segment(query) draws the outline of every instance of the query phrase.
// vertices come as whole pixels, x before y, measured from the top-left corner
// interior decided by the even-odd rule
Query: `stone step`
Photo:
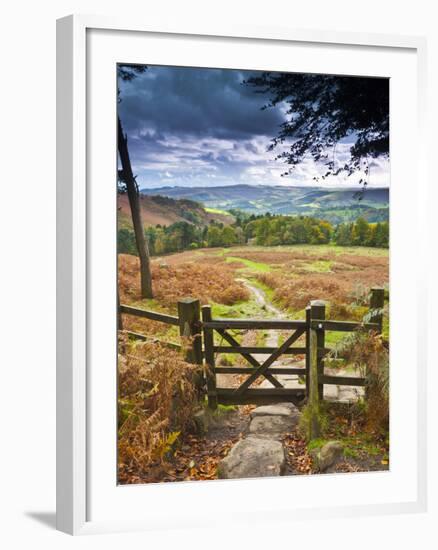
[[[287,402],[285,403],[280,403],[272,405],[260,406],[255,409],[251,412],[251,419],[259,416],[293,416],[299,414],[298,408],[292,403]]]
[[[218,469],[218,478],[223,479],[253,478],[264,477],[279,476],[283,474],[285,469],[286,463],[283,445],[278,441],[252,437],[248,437],[237,442],[229,453],[220,463]]]
[[[280,403],[278,404],[258,407],[251,412],[251,420],[247,437],[236,443],[227,456],[220,463],[218,469],[218,477],[224,479],[258,477],[278,476],[283,474],[286,466],[285,453],[282,443],[278,440],[285,434],[289,433],[297,427],[300,416],[299,410],[292,403]]]
[[[293,431],[297,426],[299,421],[300,413],[296,406],[290,403],[280,403],[278,404],[258,407],[252,411],[251,415],[252,419],[249,426],[249,434],[267,439],[278,439],[284,434]]]

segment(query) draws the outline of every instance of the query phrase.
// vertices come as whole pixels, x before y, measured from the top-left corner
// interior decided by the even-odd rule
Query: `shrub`
[[[213,266],[207,263],[198,264],[192,262],[172,265],[166,265],[165,270],[155,263],[152,264],[152,271],[154,298],[163,306],[175,311],[178,300],[189,296],[200,299],[202,303],[214,302],[227,305],[231,305],[237,302],[250,299],[250,292],[241,282],[234,280],[232,268],[218,264]],[[119,286],[120,298],[122,302],[131,302],[140,299],[140,293],[139,262],[137,257],[125,255],[119,255]]]
[[[279,301],[287,307],[298,311],[303,309],[309,304],[311,300],[319,299],[335,303],[342,302],[343,294],[343,290],[341,284],[331,278],[324,277],[324,274],[310,274],[304,277],[288,278],[280,274],[266,273],[261,273],[256,276],[262,283],[274,289],[274,300]]]
[[[348,254],[340,254],[333,261],[333,256],[328,254],[316,256],[304,255],[298,251],[287,253],[281,252],[283,261],[286,261],[286,253],[289,259],[281,268],[277,268],[272,272],[256,274],[259,281],[274,290],[274,300],[295,312],[303,310],[311,300],[320,299],[328,302],[327,317],[333,319],[361,320],[369,302],[369,288],[373,286],[382,286],[388,281],[388,259],[384,257],[371,257]],[[308,269],[310,260],[317,262],[330,262],[330,271],[313,271]],[[239,256],[260,260],[268,260],[262,254],[255,251],[252,255],[239,253]]]
[[[366,401],[365,412],[368,428],[372,430],[380,430],[387,431],[389,426],[389,353],[381,334],[365,331],[356,331],[343,339],[336,347],[334,355],[342,358],[349,364],[354,366],[366,380]]]
[[[364,306],[369,305],[370,294],[369,287],[360,282],[354,284],[353,288],[349,295],[355,305]]]
[[[179,437],[189,430],[193,424],[193,414],[198,405],[195,381],[199,373],[199,366],[186,363],[178,353],[154,343],[129,342],[124,334],[120,334],[120,349],[124,353],[119,355],[118,368],[118,451],[119,481],[128,484],[133,471],[138,475],[145,472],[153,465],[160,465]]]
[[[136,244],[134,232],[125,228],[123,228],[118,230],[117,244],[118,252],[127,254],[138,255],[137,246]]]

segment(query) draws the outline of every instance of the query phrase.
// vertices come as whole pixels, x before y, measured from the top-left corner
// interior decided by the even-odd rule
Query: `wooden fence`
[[[326,331],[349,332],[360,330],[382,332],[382,311],[384,304],[384,290],[380,288],[372,288],[369,307],[369,323],[363,323],[326,319],[326,309],[325,302],[317,300],[311,302],[306,309],[306,315],[304,320],[250,319],[221,319],[212,317],[211,306],[207,305],[202,307],[198,299],[186,299],[178,302],[178,317],[123,305],[119,307],[120,314],[131,315],[179,327],[182,344],[171,343],[155,340],[163,345],[182,350],[188,362],[204,365],[204,375],[203,383],[208,399],[209,406],[214,409],[218,403],[227,404],[243,404],[248,403],[261,404],[288,401],[299,403],[305,399],[322,400],[324,384],[331,384],[353,386],[364,386],[367,378],[325,375],[324,370],[324,358],[331,350],[326,347]],[[234,330],[268,330],[292,331],[282,344],[277,347],[241,345],[229,331]],[[215,358],[217,353],[239,354],[248,362],[250,366],[216,366]],[[245,374],[249,376],[236,388],[217,387],[217,374]],[[273,366],[281,355],[303,355],[305,359],[305,368]],[[305,381],[302,389],[286,388],[274,375],[302,375]],[[269,381],[273,386],[268,388],[251,387],[255,381],[262,377]],[[146,340],[154,340],[143,335],[127,331],[130,337]],[[216,345],[214,336],[216,332],[227,345]],[[257,361],[255,355],[269,355],[261,362]],[[293,346],[300,339],[304,339],[305,345]]]

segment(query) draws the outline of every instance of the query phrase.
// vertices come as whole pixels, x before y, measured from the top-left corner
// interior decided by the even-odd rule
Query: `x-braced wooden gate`
[[[288,401],[298,404],[309,395],[311,372],[316,372],[316,382],[319,398],[323,398],[324,384],[364,386],[365,378],[329,376],[324,375],[324,357],[331,350],[325,347],[325,334],[327,330],[349,332],[360,329],[382,332],[382,312],[384,297],[383,289],[375,289],[371,290],[370,315],[370,323],[362,323],[344,321],[326,320],[325,303],[318,300],[312,301],[306,309],[306,320],[255,320],[233,319],[213,319],[210,306],[202,306],[202,325],[204,345],[204,357],[207,368],[207,391],[209,406],[214,409],[219,404],[267,404]],[[241,345],[229,331],[235,330],[268,330],[292,331],[279,347],[251,347]],[[250,365],[245,367],[235,366],[216,366],[215,357],[216,353],[241,354]],[[248,376],[237,388],[219,387],[217,381],[217,374],[248,374]],[[305,367],[274,365],[281,355],[301,355],[305,357]],[[303,381],[302,388],[285,387],[274,375],[299,375]],[[262,377],[271,383],[271,387],[251,387]],[[214,332],[218,333],[229,345],[215,345]],[[253,355],[269,355],[261,363]],[[310,363],[315,360],[314,370]]]
[[[305,396],[305,389],[293,389],[287,388],[273,375],[284,374],[305,374],[304,368],[272,367],[273,363],[283,354],[306,354],[306,347],[292,347],[302,335],[306,335],[307,329],[306,321],[296,320],[248,320],[212,319],[210,306],[202,306],[202,323],[204,339],[205,361],[208,368],[207,375],[207,383],[208,399],[210,407],[215,408],[218,402],[224,404],[238,404],[253,403],[257,404],[287,401],[299,401]],[[291,330],[293,331],[279,347],[253,347],[243,346],[230,334],[229,330],[267,330],[265,329]],[[251,366],[245,367],[215,366],[215,353],[229,353],[242,355]],[[225,388],[217,386],[217,374],[246,374],[250,375],[236,388]],[[253,388],[249,387],[260,377],[264,377],[272,384],[273,388]],[[225,346],[215,345],[214,340],[214,330],[230,345]],[[259,362],[253,355],[269,355],[263,362]]]
[[[201,381],[200,391],[206,386],[209,406],[214,409],[219,404],[269,404],[277,402],[290,401],[298,405],[305,398],[317,395],[318,400],[323,398],[325,384],[356,386],[364,386],[367,380],[363,377],[331,376],[324,373],[324,357],[330,350],[325,345],[325,335],[327,331],[348,332],[359,330],[370,330],[380,333],[382,329],[382,310],[384,303],[384,289],[374,287],[371,291],[369,322],[361,323],[348,321],[326,320],[325,303],[321,301],[312,301],[306,309],[306,316],[304,320],[212,319],[211,306],[202,306],[202,316],[199,300],[189,299],[178,301],[178,317],[121,305],[119,309],[119,328],[122,328],[121,315],[132,315],[149,319],[168,324],[179,326],[182,339],[187,343],[183,346],[175,343],[160,342],[161,344],[183,350],[186,361],[205,365],[205,380]],[[292,331],[279,347],[269,347],[263,346],[253,347],[241,345],[230,332],[234,330],[268,330]],[[215,357],[217,353],[239,354],[245,358],[250,366],[216,366]],[[237,387],[221,387],[216,383],[219,374],[246,374],[249,376]],[[281,355],[301,355],[305,357],[305,367],[274,365]],[[276,376],[279,375],[297,375],[302,377],[303,382],[302,387],[286,387]],[[269,381],[272,387],[251,387],[262,377]],[[150,339],[145,336],[127,331],[131,338]],[[219,334],[222,340],[220,344],[215,343],[215,332]],[[255,355],[266,356],[262,361],[256,360]],[[229,345],[221,345],[223,340]]]

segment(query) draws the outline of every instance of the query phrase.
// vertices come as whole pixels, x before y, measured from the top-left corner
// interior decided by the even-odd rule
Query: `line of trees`
[[[248,241],[255,240],[255,244],[263,246],[291,245],[296,244],[326,244],[330,242],[333,232],[333,227],[329,222],[310,217],[300,216],[295,217],[285,216],[266,216],[247,223],[244,230],[245,236]]]
[[[159,255],[206,247],[227,247],[239,244],[245,244],[246,240],[242,228],[223,224],[212,221],[208,226],[199,226],[182,221],[166,226],[158,225],[154,227],[149,227],[144,231],[149,245],[149,251],[151,255]],[[134,234],[132,230],[124,228],[118,231],[118,249],[119,253],[137,254]]]
[[[364,218],[358,218],[355,223],[339,224],[336,228],[334,235],[334,240],[337,245],[346,246],[363,246],[387,248],[389,247],[389,223],[387,222],[368,223]]]
[[[364,218],[358,218],[355,223],[341,224],[335,227],[327,221],[305,216],[273,216],[269,214],[257,216],[238,216],[234,225],[226,225],[212,220],[208,226],[201,226],[182,221],[166,226],[159,225],[145,229],[145,236],[151,256],[159,255],[206,247],[227,247],[247,243],[262,246],[270,246],[304,244],[327,244],[331,243],[342,246],[354,246],[389,247],[389,222],[368,223]],[[118,231],[118,249],[119,253],[137,254],[136,238],[132,230],[124,228]]]

